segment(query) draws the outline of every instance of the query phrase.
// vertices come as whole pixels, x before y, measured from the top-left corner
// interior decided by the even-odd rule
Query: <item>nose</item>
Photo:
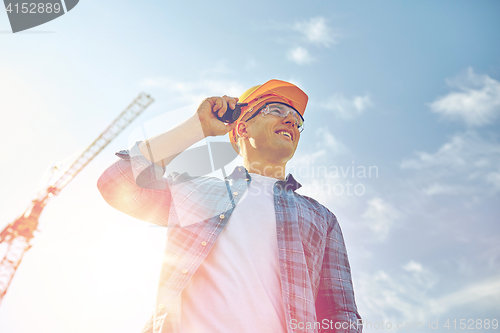
[[[283,123],[292,123],[292,127],[293,126],[297,127],[298,125],[297,119],[294,117],[292,113],[288,113],[288,115],[284,118]]]

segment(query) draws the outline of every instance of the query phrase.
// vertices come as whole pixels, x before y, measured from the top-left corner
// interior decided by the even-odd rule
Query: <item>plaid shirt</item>
[[[121,158],[109,167],[99,178],[98,187],[105,200],[113,207],[133,217],[167,227],[167,241],[154,312],[143,332],[159,333],[164,332],[179,332],[181,300],[180,294],[212,248],[252,179],[245,168],[239,166],[225,180],[209,177],[192,177],[187,174],[174,173],[164,178],[164,169],[151,163],[140,154],[136,145],[129,151],[121,151],[116,155]],[[341,230],[336,218],[328,209],[314,200],[295,192],[301,185],[289,174],[286,179],[275,183],[274,190],[280,278],[285,311],[287,332],[361,332],[360,317],[356,308],[348,258]]]

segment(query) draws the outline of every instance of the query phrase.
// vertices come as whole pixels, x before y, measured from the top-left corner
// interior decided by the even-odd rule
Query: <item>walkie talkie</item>
[[[241,108],[248,105],[248,103],[237,103],[234,109],[230,109],[228,104],[228,106],[226,111],[221,118],[216,113],[216,117],[221,121],[225,123],[232,123],[234,122],[240,117],[241,113]]]

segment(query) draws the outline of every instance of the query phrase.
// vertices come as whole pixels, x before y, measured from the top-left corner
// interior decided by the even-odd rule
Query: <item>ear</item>
[[[239,122],[236,127],[236,134],[240,137],[244,139],[247,139],[249,134],[248,133],[247,127],[245,122]]]

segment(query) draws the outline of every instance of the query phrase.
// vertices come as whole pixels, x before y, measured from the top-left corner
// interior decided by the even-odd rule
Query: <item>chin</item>
[[[273,155],[275,158],[285,162],[285,163],[289,161],[294,155],[295,151],[287,147],[288,148],[282,148],[274,152]]]

